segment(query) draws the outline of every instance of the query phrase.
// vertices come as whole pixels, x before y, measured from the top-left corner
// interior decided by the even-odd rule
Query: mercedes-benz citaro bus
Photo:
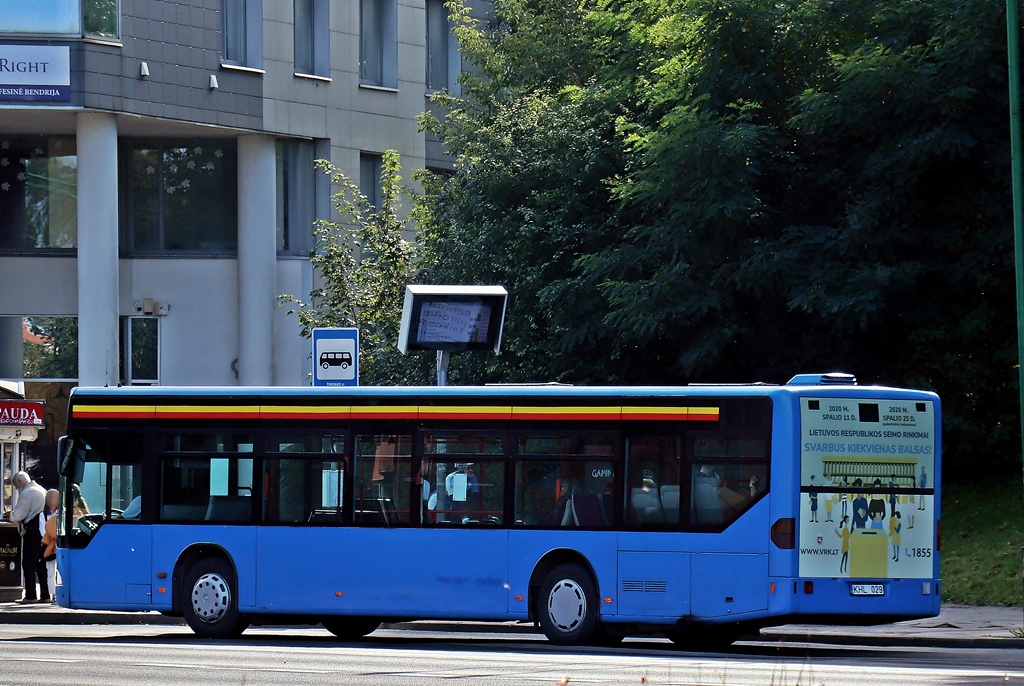
[[[548,386],[301,388],[78,388],[70,396],[68,432],[58,452],[62,497],[58,602],[63,607],[164,613],[182,617],[200,637],[236,637],[251,623],[318,623],[345,640],[364,636],[386,621],[424,619],[534,621],[553,643],[571,645],[614,641],[624,636],[661,633],[684,647],[727,641],[768,624],[823,621],[868,624],[939,614],[940,401],[930,392],[856,384],[849,374],[798,375],[786,385],[697,385],[682,387],[590,387]]]

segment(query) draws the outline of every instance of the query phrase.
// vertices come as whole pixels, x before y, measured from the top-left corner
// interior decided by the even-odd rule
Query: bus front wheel
[[[585,645],[595,637],[599,613],[595,584],[589,572],[580,564],[569,563],[559,565],[546,574],[539,590],[537,601],[536,616],[545,635],[553,643],[559,645]]]
[[[236,637],[242,633],[248,625],[248,621],[239,614],[237,607],[237,594],[234,585],[234,574],[228,562],[221,558],[207,558],[198,561],[190,567],[184,578],[182,589],[188,595],[183,600],[183,614],[186,622],[196,635],[206,638],[223,638]]]
[[[343,616],[323,617],[321,621],[324,628],[342,640],[353,641],[364,637],[376,630],[382,623],[375,618]]]

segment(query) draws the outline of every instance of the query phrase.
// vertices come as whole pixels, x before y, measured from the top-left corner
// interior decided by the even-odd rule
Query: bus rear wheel
[[[380,620],[374,618],[346,616],[332,616],[322,618],[321,622],[324,628],[342,640],[353,641],[364,637],[376,630],[381,624]]]
[[[535,613],[541,627],[548,640],[557,645],[586,645],[595,638],[599,611],[595,584],[589,572],[581,564],[567,563],[559,565],[546,574],[540,586]]]
[[[182,589],[188,596],[183,599],[182,608],[185,621],[196,635],[205,638],[227,638],[239,636],[248,626],[248,620],[238,613],[233,570],[226,560],[214,557],[200,560],[190,567],[184,578]]]

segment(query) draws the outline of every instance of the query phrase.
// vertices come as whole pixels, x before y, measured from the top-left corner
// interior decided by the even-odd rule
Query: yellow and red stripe
[[[646,421],[718,421],[720,410],[716,407],[599,406],[550,406],[400,405],[326,406],[299,405],[293,406],[271,405],[104,405],[75,404],[72,415],[78,419],[189,419],[348,420],[357,419],[436,420],[472,420],[599,421],[617,420]]]

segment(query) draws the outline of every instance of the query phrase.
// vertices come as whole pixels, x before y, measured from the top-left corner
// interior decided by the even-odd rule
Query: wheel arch
[[[174,613],[180,615],[183,609],[181,605],[181,587],[184,576],[189,568],[201,559],[212,558],[220,558],[228,564],[234,577],[233,582],[233,588],[238,589],[238,570],[231,555],[220,545],[212,543],[194,543],[186,547],[179,556],[174,567],[172,579],[172,609]]]
[[[578,551],[570,548],[560,548],[549,551],[541,557],[535,565],[528,586],[528,611],[530,619],[536,621],[535,610],[536,600],[539,593],[540,586],[548,572],[561,564],[574,563],[582,565],[590,575],[599,596],[600,596],[600,586],[597,573],[587,557]],[[598,606],[598,616],[600,616],[600,600]]]

